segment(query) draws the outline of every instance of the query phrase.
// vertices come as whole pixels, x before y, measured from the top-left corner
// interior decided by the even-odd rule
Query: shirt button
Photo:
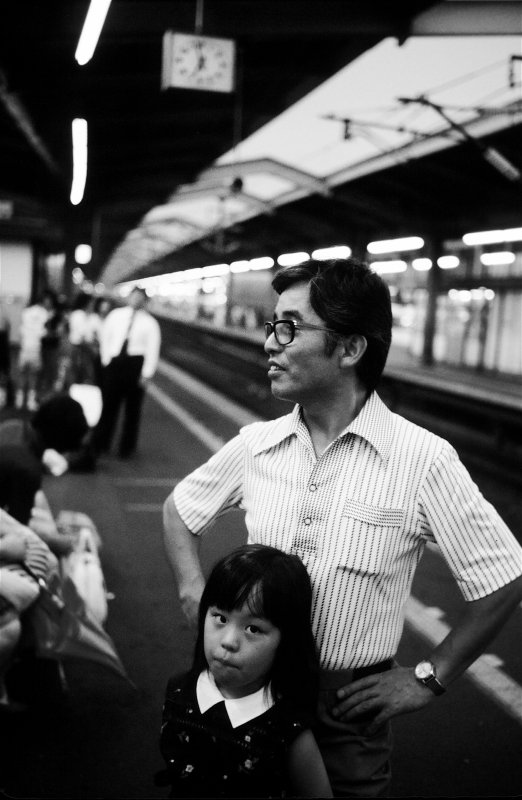
[[[309,525],[310,525],[312,521],[310,517],[306,517],[304,520],[304,524],[308,526]]]
[[[317,485],[313,483],[311,485],[310,483],[309,490],[311,492],[315,492],[317,489]]]

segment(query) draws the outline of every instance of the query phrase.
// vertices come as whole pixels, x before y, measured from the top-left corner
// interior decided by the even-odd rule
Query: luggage
[[[58,516],[57,521],[58,529],[77,534],[77,544],[71,553],[60,559],[62,576],[68,576],[73,582],[79,594],[92,616],[102,625],[106,620],[108,612],[107,591],[98,551],[101,543],[100,538],[93,523],[88,516],[80,512],[62,511]]]

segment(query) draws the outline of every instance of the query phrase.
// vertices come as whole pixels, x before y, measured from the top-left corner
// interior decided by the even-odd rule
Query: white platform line
[[[522,687],[490,662],[486,653],[469,667],[464,676],[474,683],[506,712],[522,725]],[[433,614],[416,598],[410,597],[407,605],[406,622],[417,634],[434,646],[438,644],[449,632],[451,628]],[[210,450],[215,453],[225,442],[215,435],[156,386],[149,383],[148,391],[156,400]],[[239,407],[217,392],[208,389],[206,385],[169,364],[162,362],[161,372],[175,381],[183,380],[185,388],[203,398],[208,398],[221,411],[233,421],[240,421]],[[258,421],[260,417],[247,413],[251,421]],[[247,424],[241,420],[240,424]]]
[[[522,725],[522,687],[498,668],[488,654],[484,654],[475,661],[464,674],[488,696],[507,713]],[[426,607],[412,596],[407,602],[406,618],[407,624],[420,636],[429,642],[432,646],[438,644],[450,632],[450,627],[436,616],[428,611]]]
[[[216,452],[225,444],[225,440],[217,436],[208,428],[200,422],[152,382],[147,387],[147,392],[170,414],[174,417],[196,438],[212,452]]]
[[[117,478],[112,481],[113,485],[125,487],[137,486],[144,487],[150,486],[152,487],[159,486],[169,486],[173,487],[180,479],[168,478],[160,478],[132,477],[130,478]]]
[[[128,512],[134,512],[132,513],[141,512],[139,513],[161,512],[163,509],[163,503],[129,503],[124,505],[124,510]]]
[[[178,367],[161,359],[158,365],[158,372],[165,377],[178,384],[184,389],[202,400],[214,408],[240,427],[260,420],[259,416],[249,411],[240,405]]]

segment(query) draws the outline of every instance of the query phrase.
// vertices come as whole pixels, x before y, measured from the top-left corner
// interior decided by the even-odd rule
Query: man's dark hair
[[[41,451],[50,448],[62,453],[76,450],[80,447],[89,427],[81,405],[67,394],[57,394],[44,401],[32,417],[31,426],[38,435]]]
[[[391,301],[388,286],[381,277],[372,271],[368,265],[355,259],[319,261],[310,260],[302,264],[284,268],[276,273],[271,285],[279,295],[295,283],[305,282],[309,284],[311,307],[327,326],[342,335],[358,334],[364,336],[367,342],[367,349],[355,368],[358,377],[369,393],[376,387],[385,365],[391,341],[392,325]],[[326,333],[326,353],[332,354],[337,341],[335,334]]]

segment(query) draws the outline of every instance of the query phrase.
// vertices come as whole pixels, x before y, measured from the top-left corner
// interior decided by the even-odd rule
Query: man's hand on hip
[[[332,710],[332,716],[344,722],[357,722],[360,717],[369,719],[366,734],[371,735],[383,724],[395,716],[417,710],[428,704],[435,697],[430,689],[422,685],[416,680],[413,669],[398,666],[390,670],[359,679],[338,690],[337,695],[339,702]]]
[[[180,589],[179,595],[182,612],[190,625],[197,626],[198,622],[199,608],[200,601],[204,586],[204,581],[197,580]]]

